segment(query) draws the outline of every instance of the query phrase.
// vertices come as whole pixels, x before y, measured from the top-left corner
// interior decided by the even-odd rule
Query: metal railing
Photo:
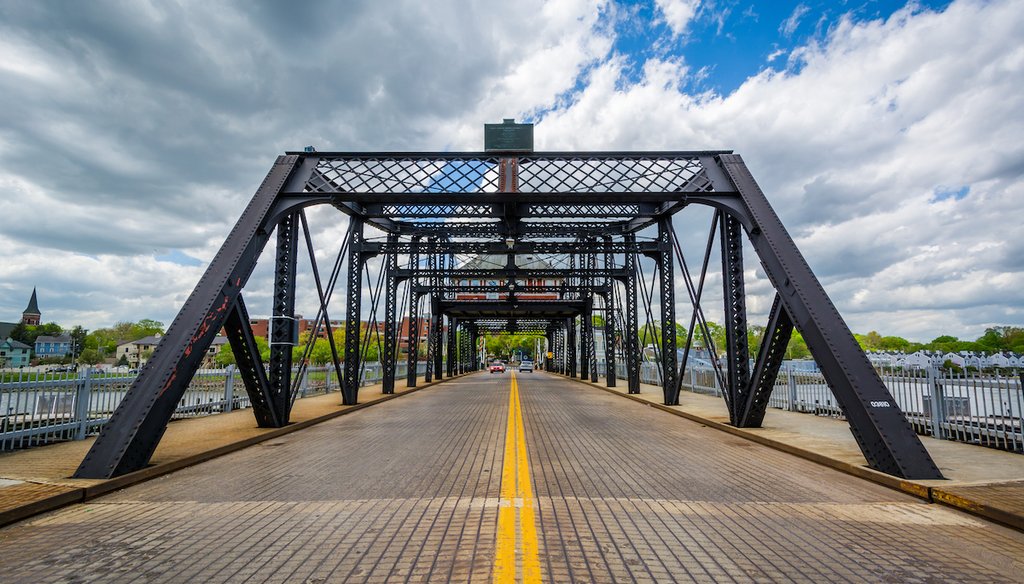
[[[0,452],[62,441],[83,439],[98,432],[121,402],[135,378],[135,374],[111,373],[98,374],[87,371],[80,374],[62,374],[38,372],[7,373],[6,379],[0,382]],[[171,419],[178,419],[222,413],[250,407],[250,402],[238,372],[232,365],[226,369],[197,371],[180,401]],[[330,367],[311,367],[306,369],[298,384],[297,399],[339,391],[340,385],[335,369]],[[376,362],[364,364],[360,385],[374,384],[382,379],[382,366]],[[405,379],[407,363],[399,363],[396,369],[396,379]],[[417,371],[424,374],[426,364],[420,361]]]
[[[879,375],[917,433],[933,437],[1024,453],[1024,393],[1021,374],[968,375],[937,368],[910,370],[878,368]],[[768,407],[841,419],[846,419],[842,409],[821,373],[785,363],[779,372]],[[682,378],[682,389],[689,392],[722,397],[721,387],[712,367],[687,367]],[[661,372],[655,362],[641,362],[640,383],[661,386]],[[616,363],[617,378],[626,379],[625,364]],[[604,376],[604,362],[598,362],[599,375]]]

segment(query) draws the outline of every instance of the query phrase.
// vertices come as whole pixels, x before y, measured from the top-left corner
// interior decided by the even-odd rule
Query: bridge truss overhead
[[[146,466],[177,403],[213,339],[222,328],[227,332],[260,426],[284,426],[309,352],[292,364],[292,353],[298,337],[295,310],[297,260],[308,254],[319,304],[311,339],[325,331],[346,405],[357,402],[367,342],[379,342],[385,393],[394,392],[397,360],[410,364],[406,385],[416,385],[415,368],[425,336],[427,381],[479,368],[478,341],[485,332],[526,332],[543,336],[547,369],[597,381],[599,360],[609,372],[622,360],[629,392],[640,391],[641,329],[653,346],[666,404],[676,405],[694,341],[715,350],[701,305],[716,235],[721,252],[726,338],[722,361],[712,360],[733,425],[760,426],[791,330],[799,330],[829,383],[871,468],[906,478],[942,477],[767,201],[740,156],[724,151],[694,152],[490,153],[290,153],[281,155],[78,470],[76,477],[111,477]],[[241,293],[271,235],[277,233],[270,360],[264,365],[257,350]],[[752,246],[777,292],[761,348],[749,367],[743,242]],[[305,209],[328,204],[347,217],[348,229],[332,270],[320,277]],[[711,206],[714,215],[701,267],[685,261],[672,218],[691,205]],[[687,338],[661,332],[676,330],[676,288],[684,289],[691,308]],[[336,288],[343,299],[344,346],[335,346],[330,313]],[[598,355],[596,337],[603,336],[604,351]],[[643,266],[653,266],[649,284]]]

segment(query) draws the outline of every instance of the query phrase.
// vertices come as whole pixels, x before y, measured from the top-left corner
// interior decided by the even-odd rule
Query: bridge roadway
[[[543,581],[550,582],[685,581],[712,582],[785,581],[999,582],[1024,580],[1024,534],[938,506],[581,384],[544,373],[493,375],[482,373],[464,377],[344,416],[85,503],[59,510],[0,530],[0,582],[240,582]]]

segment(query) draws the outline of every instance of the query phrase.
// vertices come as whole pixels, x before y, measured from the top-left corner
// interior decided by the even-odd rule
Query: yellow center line
[[[538,543],[533,497],[525,439],[525,432],[516,376],[512,373],[500,495],[495,563],[493,573],[495,583],[516,582],[517,563],[516,550],[521,549],[522,573],[522,583],[541,583]],[[521,540],[517,541],[517,507]]]

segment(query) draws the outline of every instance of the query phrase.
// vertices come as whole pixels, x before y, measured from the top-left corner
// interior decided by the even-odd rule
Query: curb
[[[947,491],[940,487],[932,487],[909,480],[898,478],[863,466],[834,459],[822,454],[760,435],[726,424],[683,411],[609,388],[586,380],[555,374],[565,378],[666,412],[751,441],[872,482],[916,497],[929,502],[941,504],[1000,524],[1024,533],[1024,517],[965,498]]]
[[[421,384],[400,393],[382,395],[374,399],[306,420],[271,430],[265,433],[174,460],[154,465],[107,480],[102,483],[84,487],[69,487],[66,492],[30,501],[23,505],[0,511],[0,527],[43,513],[73,504],[86,502],[119,489],[144,482],[248,447],[256,444],[298,431],[329,420],[384,402],[394,399],[468,375],[467,373]]]

